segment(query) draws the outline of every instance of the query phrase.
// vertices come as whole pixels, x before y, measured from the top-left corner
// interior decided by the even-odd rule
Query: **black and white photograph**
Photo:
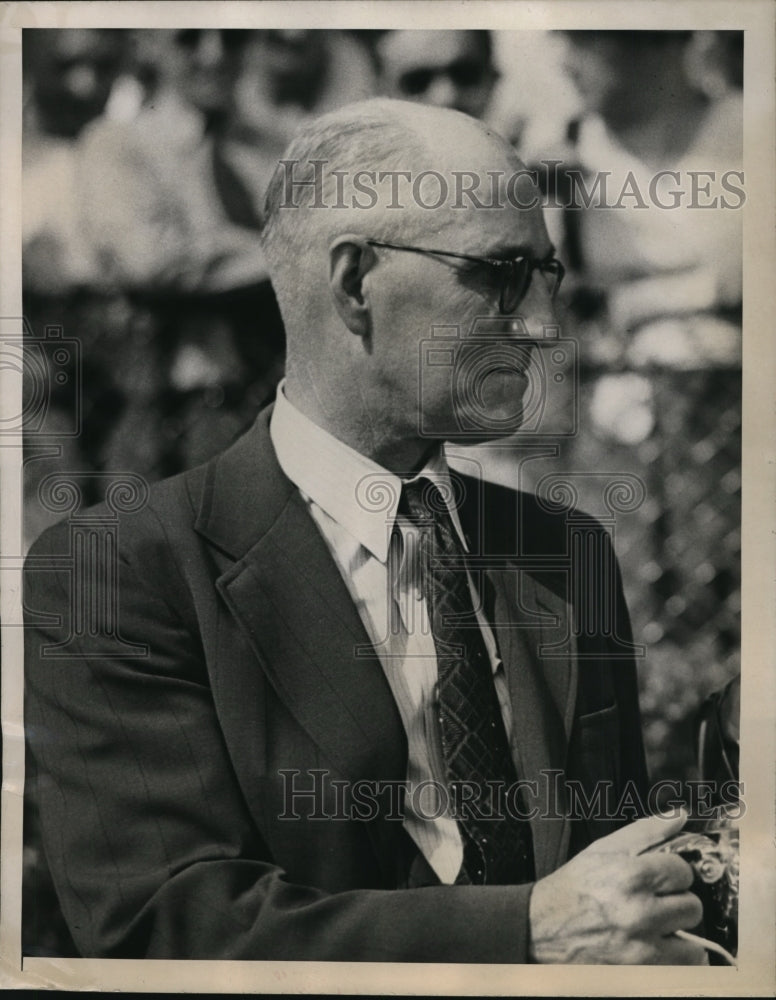
[[[8,4],[0,16],[1,123],[0,412],[3,781],[0,884],[2,984],[57,989],[258,992],[772,995],[774,984],[774,345],[774,7],[767,3],[428,3]]]

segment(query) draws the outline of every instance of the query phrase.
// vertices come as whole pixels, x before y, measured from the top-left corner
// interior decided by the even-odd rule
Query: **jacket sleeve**
[[[526,962],[530,885],[498,887],[445,886],[408,890],[356,890],[333,894],[290,882],[274,861],[245,805],[225,747],[214,708],[191,599],[160,534],[144,529],[119,562],[116,580],[120,601],[116,635],[90,634],[83,617],[88,603],[105,600],[100,592],[74,592],[64,556],[69,544],[66,524],[48,530],[30,551],[25,572],[25,604],[27,609],[26,730],[38,774],[37,791],[43,843],[66,922],[81,954],[85,957],[465,962]]]

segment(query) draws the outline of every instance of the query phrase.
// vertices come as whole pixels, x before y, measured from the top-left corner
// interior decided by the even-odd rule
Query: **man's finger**
[[[641,886],[652,890],[657,894],[665,894],[685,891],[690,888],[694,880],[694,872],[690,864],[678,855],[670,852],[657,852],[644,855],[639,859],[640,863],[639,873]]]
[[[645,914],[645,925],[651,927],[662,935],[668,934],[678,930],[690,930],[698,926],[703,918],[703,907],[698,897],[690,892],[684,892],[658,897],[654,897]]]
[[[660,814],[638,820],[595,842],[595,850],[600,851],[626,852],[632,855],[637,855],[678,834],[687,822],[688,814],[683,808],[674,813],[668,814]]]

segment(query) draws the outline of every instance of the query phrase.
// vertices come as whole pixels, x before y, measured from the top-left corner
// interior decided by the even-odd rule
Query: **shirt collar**
[[[287,398],[281,381],[270,423],[270,435],[282,472],[301,492],[344,528],[380,562],[386,562],[402,486],[400,477],[359,453],[326,431],[302,413]],[[455,505],[447,500],[452,494],[449,469],[442,448],[434,451],[422,470],[412,478],[426,477],[437,485],[446,501],[456,530],[462,542],[466,544]]]

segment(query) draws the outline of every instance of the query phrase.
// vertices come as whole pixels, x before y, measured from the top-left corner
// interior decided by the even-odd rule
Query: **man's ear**
[[[376,262],[376,256],[372,248],[361,236],[345,235],[337,238],[330,246],[329,285],[337,311],[347,328],[356,335],[362,338],[369,338],[371,334],[371,314],[368,293],[364,286],[364,278]]]

